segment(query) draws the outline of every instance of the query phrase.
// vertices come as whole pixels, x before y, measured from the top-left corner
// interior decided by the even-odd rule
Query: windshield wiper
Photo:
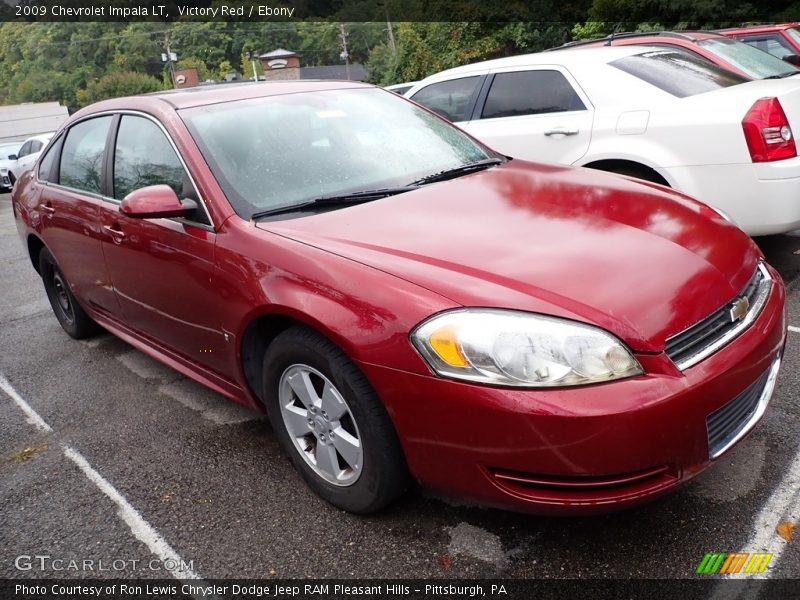
[[[441,171],[414,181],[411,185],[422,185],[452,179],[468,173],[488,168],[505,162],[505,160],[500,158],[488,158],[449,169]]]
[[[411,184],[407,186],[370,190],[327,196],[323,196],[307,201],[277,207],[253,213],[250,218],[252,220],[275,215],[312,210],[325,206],[346,205],[358,204],[402,193],[416,189],[419,186]]]
[[[779,79],[786,78],[790,76],[797,75],[800,71],[800,70],[792,70],[794,71],[789,71],[782,73],[766,77],[763,79]]]

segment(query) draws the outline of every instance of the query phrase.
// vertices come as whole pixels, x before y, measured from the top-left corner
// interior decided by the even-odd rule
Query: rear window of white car
[[[609,64],[666,92],[681,98],[724,88],[746,82],[748,79],[719,67],[709,62],[680,51],[666,50],[658,50],[625,57],[614,61]]]
[[[527,70],[515,72],[501,73],[495,75],[481,115],[482,119],[530,115],[581,110],[585,110],[585,106],[562,73],[552,70]]]

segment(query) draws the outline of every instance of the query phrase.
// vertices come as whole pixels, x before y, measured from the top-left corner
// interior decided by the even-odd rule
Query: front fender
[[[241,220],[231,219],[217,237],[216,259],[218,270],[215,284],[225,304],[221,326],[241,341],[250,324],[260,317],[271,315],[284,316],[308,325],[335,343],[353,360],[421,374],[430,373],[428,367],[409,343],[408,332],[431,314],[457,306],[452,301],[417,285],[354,261],[258,228]],[[227,235],[231,227],[238,229],[237,235]]]

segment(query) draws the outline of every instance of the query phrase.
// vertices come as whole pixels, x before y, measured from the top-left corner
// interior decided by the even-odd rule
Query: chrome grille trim
[[[706,421],[709,444],[709,456],[712,460],[718,458],[747,434],[760,419],[765,412],[773,393],[782,358],[778,356],[767,371],[756,381],[736,397],[707,417]]]
[[[761,312],[771,292],[773,280],[763,262],[759,262],[754,274],[738,295],[733,299],[704,319],[679,333],[669,337],[666,341],[665,351],[680,370],[684,370],[700,362],[727,344],[751,325]],[[732,321],[729,315],[740,298],[748,298],[749,308],[745,317],[738,321]]]

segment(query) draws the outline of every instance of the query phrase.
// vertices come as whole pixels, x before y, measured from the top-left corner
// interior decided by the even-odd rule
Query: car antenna
[[[622,23],[618,22],[615,27],[613,32],[608,36],[607,37],[604,46],[610,46],[614,39],[615,39],[615,35],[619,30]]]

